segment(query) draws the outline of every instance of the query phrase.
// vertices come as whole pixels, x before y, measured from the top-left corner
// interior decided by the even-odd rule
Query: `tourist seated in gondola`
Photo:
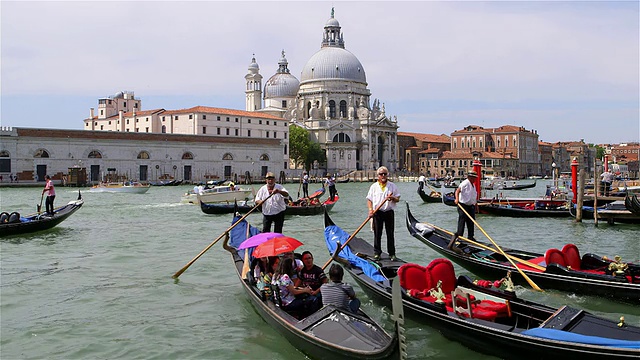
[[[310,287],[312,291],[311,295],[317,297],[321,305],[322,303],[320,289],[321,285],[327,282],[328,280],[322,268],[314,264],[313,257],[310,251],[304,251],[302,254],[303,267],[298,271],[298,277],[294,282],[296,287]]]
[[[301,318],[305,317],[319,309],[317,298],[309,296],[303,299],[302,295],[311,295],[312,291],[311,287],[303,287],[301,288],[295,287],[292,277],[294,270],[294,260],[290,258],[284,258],[280,263],[272,281],[272,284],[277,286],[282,309],[292,314],[298,315]]]
[[[353,313],[357,313],[360,307],[360,301],[356,296],[355,292],[352,286],[348,284],[342,283],[344,272],[343,268],[337,264],[332,264],[329,271],[329,277],[331,281],[323,284],[320,288],[322,299],[324,305],[332,305],[348,309]]]

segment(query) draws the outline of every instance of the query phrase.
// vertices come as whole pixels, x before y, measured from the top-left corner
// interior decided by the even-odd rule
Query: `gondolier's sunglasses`
[[[266,179],[276,179],[273,177],[266,177]]]
[[[387,173],[378,173],[378,175],[382,176],[386,176],[389,174]]]

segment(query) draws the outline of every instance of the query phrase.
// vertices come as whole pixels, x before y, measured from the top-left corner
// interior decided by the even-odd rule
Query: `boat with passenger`
[[[119,193],[142,194],[146,193],[149,189],[151,185],[147,184],[143,184],[135,181],[127,181],[125,182],[103,182],[90,188],[88,192],[98,192]]]

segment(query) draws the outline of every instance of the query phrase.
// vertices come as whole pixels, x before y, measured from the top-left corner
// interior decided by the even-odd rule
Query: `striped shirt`
[[[323,305],[333,305],[339,307],[345,308],[349,309],[349,302],[351,298],[355,298],[355,293],[351,285],[339,282],[337,283],[332,281],[322,285],[320,288],[322,296],[322,301]]]

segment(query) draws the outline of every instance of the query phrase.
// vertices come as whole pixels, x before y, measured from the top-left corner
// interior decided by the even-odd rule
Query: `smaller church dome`
[[[325,25],[325,27],[340,27],[338,20],[333,17],[331,17],[327,22]]]
[[[252,58],[252,62],[249,64],[248,69],[249,70],[259,70],[259,66],[256,61],[255,56]]]
[[[279,67],[277,73],[267,80],[264,90],[264,99],[286,97],[296,97],[299,89],[300,82],[295,76],[291,75],[288,66],[288,62],[285,56],[285,53],[283,49],[280,59],[278,63]]]

